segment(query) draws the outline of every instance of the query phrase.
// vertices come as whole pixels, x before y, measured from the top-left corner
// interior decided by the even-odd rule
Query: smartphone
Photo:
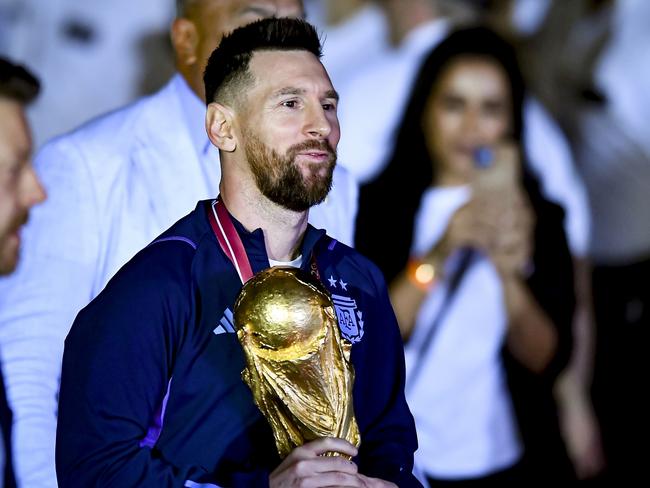
[[[519,173],[520,163],[517,148],[509,144],[491,147],[484,146],[477,149],[474,154],[474,164],[478,171],[475,172],[474,185],[476,189],[480,191],[497,192],[508,192],[516,187],[519,177]]]

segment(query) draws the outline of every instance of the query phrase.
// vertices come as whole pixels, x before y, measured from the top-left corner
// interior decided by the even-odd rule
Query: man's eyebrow
[[[272,96],[275,98],[287,95],[302,95],[306,94],[306,90],[300,88],[294,87],[284,87],[274,92]],[[325,98],[332,98],[338,101],[339,99],[339,94],[333,89],[329,90],[325,93]]]
[[[333,90],[328,90],[325,95],[326,98],[332,98],[338,101],[340,97],[339,96],[338,92],[336,90],[332,89]]]
[[[279,97],[287,95],[304,95],[306,92],[306,90],[300,88],[294,87],[283,87],[274,92],[272,96],[275,98],[275,97]]]

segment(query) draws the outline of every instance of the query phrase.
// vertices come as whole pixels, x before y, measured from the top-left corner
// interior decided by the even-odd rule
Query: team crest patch
[[[338,318],[339,328],[343,337],[352,343],[356,343],[360,341],[364,334],[364,323],[361,311],[357,309],[357,305],[354,299],[336,294],[332,294],[332,299]]]

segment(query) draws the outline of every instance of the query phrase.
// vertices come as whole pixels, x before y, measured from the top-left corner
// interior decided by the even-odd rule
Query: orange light
[[[435,269],[433,265],[426,263],[420,263],[415,270],[414,276],[417,282],[423,285],[428,285],[432,282],[435,277]]]

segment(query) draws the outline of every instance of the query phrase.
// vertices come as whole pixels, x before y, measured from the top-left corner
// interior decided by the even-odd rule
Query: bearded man
[[[177,14],[170,30],[177,72],[162,89],[123,108],[100,117],[46,144],[36,155],[34,165],[49,194],[48,201],[34,211],[23,235],[22,267],[10,278],[0,283],[0,301],[11,304],[11,309],[0,306],[0,344],[3,349],[8,401],[14,412],[14,444],[17,459],[16,470],[19,485],[56,488],[55,459],[55,436],[57,417],[57,399],[64,340],[77,313],[99,294],[111,277],[140,250],[176,221],[191,211],[197,201],[217,195],[220,176],[219,154],[203,129],[206,109],[202,75],[209,56],[225,34],[245,24],[267,17],[300,17],[304,14],[301,0],[176,0]],[[337,166],[333,176],[333,188],[327,199],[312,209],[309,219],[317,228],[326,228],[331,236],[347,244],[351,244],[356,213],[357,185],[343,167]]]
[[[405,401],[403,352],[398,329],[381,274],[367,259],[308,224],[309,209],[325,199],[330,189],[340,131],[337,116],[338,97],[320,60],[321,46],[315,30],[302,20],[265,19],[233,31],[211,55],[204,77],[207,107],[206,126],[209,139],[219,149],[222,174],[219,199],[199,202],[193,213],[180,220],[122,268],[99,296],[80,312],[66,340],[61,383],[57,437],[57,473],[60,487],[83,486],[193,487],[198,486],[348,486],[355,487],[420,486],[412,474],[413,453],[417,446],[413,420]],[[318,276],[333,300],[340,334],[351,343],[351,361],[356,373],[352,394],[356,419],[362,441],[358,449],[344,439],[319,438],[293,449],[282,461],[277,454],[272,433],[241,376],[246,361],[233,325],[233,306],[244,282],[264,269],[279,264],[301,268]],[[343,456],[322,456],[333,451]]]

